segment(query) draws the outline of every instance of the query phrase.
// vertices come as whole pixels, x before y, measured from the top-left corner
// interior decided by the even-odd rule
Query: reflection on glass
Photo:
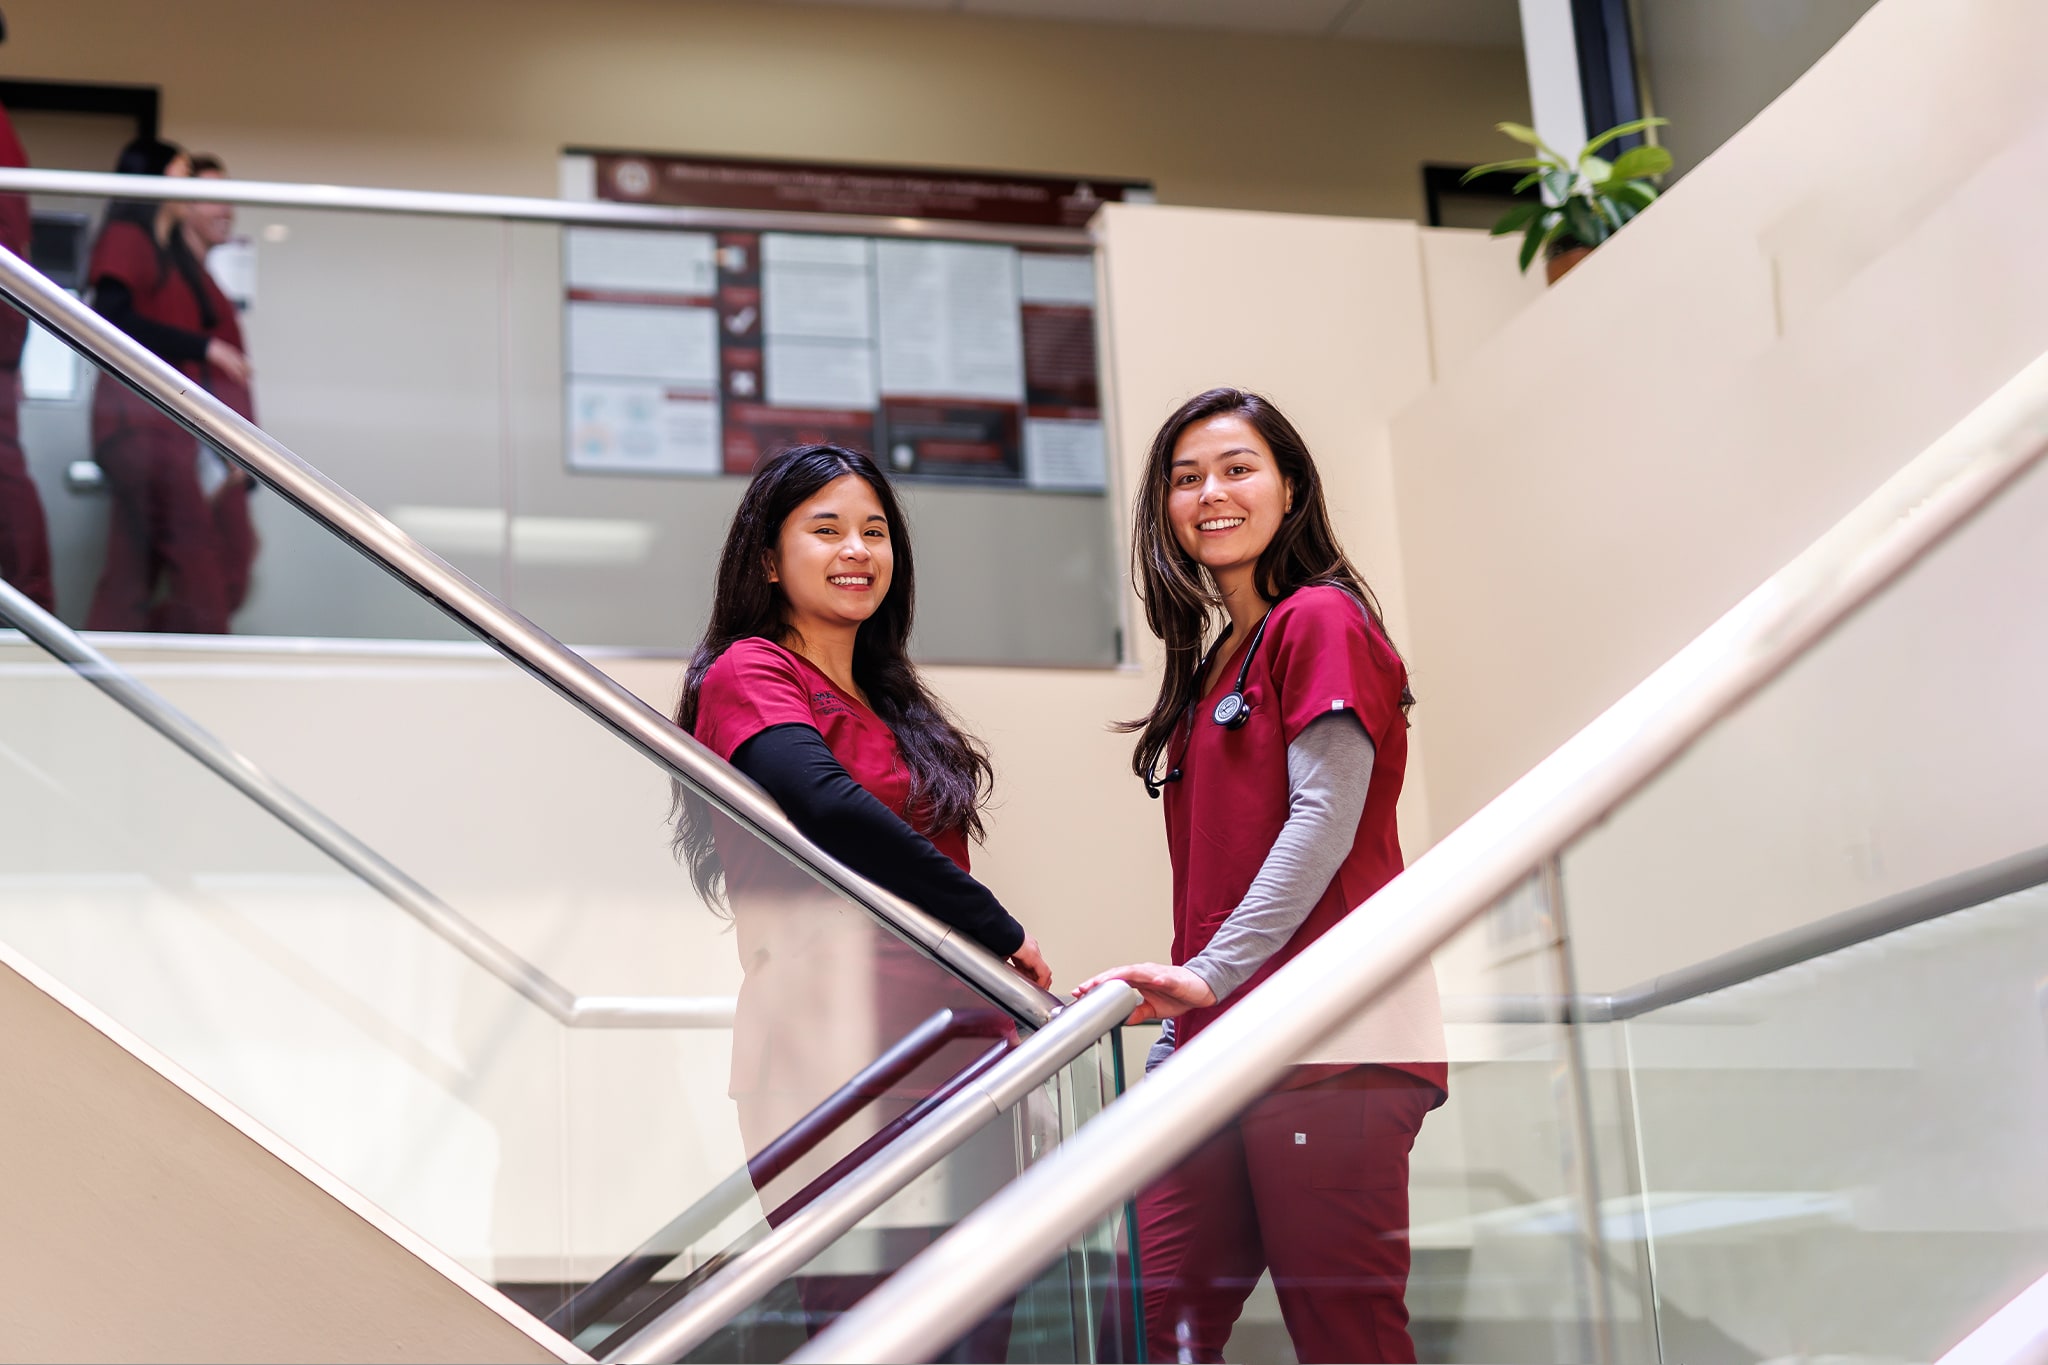
[[[986,416],[969,397],[889,408],[903,440],[886,438],[875,411],[843,431],[821,410],[792,425],[766,404],[727,392],[724,407],[760,419],[748,428],[722,422],[706,386],[751,381],[732,348],[760,350],[763,306],[757,235],[662,232],[607,233],[634,248],[686,246],[676,287],[711,291],[662,308],[615,284],[614,260],[578,260],[578,228],[243,205],[230,222],[209,204],[153,206],[38,197],[37,222],[80,248],[67,284],[106,310],[108,283],[154,284],[157,255],[169,262],[162,289],[129,286],[123,318],[162,342],[160,313],[197,338],[206,312],[219,341],[254,362],[238,393],[222,358],[172,341],[167,358],[245,414],[259,389],[264,429],[554,635],[580,644],[680,652],[701,633],[716,553],[752,453],[821,434],[918,451],[901,493],[930,567],[915,649],[923,660],[1092,665],[1116,661],[1117,586],[1093,392],[1092,276],[1086,258],[1022,253],[1013,294],[1030,381],[1001,439],[1037,462],[1008,480],[928,477],[976,442],[963,433]],[[56,610],[74,626],[362,639],[457,639],[433,614],[362,587],[330,542],[258,491],[240,516],[240,475],[119,391],[95,397],[61,351],[35,352],[20,438],[49,523]],[[593,309],[691,317],[716,326],[688,341],[662,334],[691,381],[584,371],[621,365],[604,329],[564,328]],[[1054,567],[1027,580],[1009,570],[1021,555]],[[602,431],[607,457],[579,455],[579,440]],[[682,462],[645,459],[680,443],[692,453]],[[63,275],[68,259],[44,252],[37,264]],[[169,309],[169,302],[204,296],[208,309]],[[956,368],[973,358],[942,349],[937,358]],[[202,229],[229,239],[205,254]],[[179,263],[194,256],[198,294]]]

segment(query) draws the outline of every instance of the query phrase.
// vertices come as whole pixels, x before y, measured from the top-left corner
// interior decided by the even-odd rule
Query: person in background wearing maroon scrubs
[[[720,557],[709,626],[687,669],[675,722],[762,787],[807,837],[845,865],[952,926],[1044,989],[1052,977],[1035,940],[970,873],[969,854],[993,774],[983,748],[949,718],[907,657],[915,584],[908,530],[889,483],[869,456],[829,444],[789,448],[760,466],[741,499]],[[754,1155],[940,1008],[987,1010],[987,1003],[764,843],[684,793],[676,847],[708,905],[730,909],[744,975],[736,1006],[730,1086],[747,1150]],[[854,1143],[902,1113],[990,1043],[978,1038],[938,1055],[760,1195],[773,1224],[782,1203]],[[813,1326],[866,1293],[877,1277],[851,1274],[843,1284],[806,1279],[800,1292]],[[1010,1315],[1003,1310],[963,1346],[968,1359],[1006,1358]],[[1006,1132],[998,1143],[1004,1163],[1013,1161]]]
[[[259,543],[249,512],[249,499],[256,486],[252,476],[216,455],[225,463],[224,479],[209,497],[218,543],[225,599],[230,617],[245,603]],[[208,341],[217,340],[244,362],[240,365],[208,365],[208,391],[251,424],[257,423],[238,309],[231,302],[219,311]],[[193,255],[204,264],[210,251],[231,241],[235,214],[229,203],[197,200],[182,206],[180,228]],[[225,179],[225,164],[215,156],[199,152],[191,157],[191,175],[196,179]],[[207,283],[226,298],[208,272]]]
[[[5,579],[46,610],[55,610],[46,519],[38,493],[29,473],[19,438],[19,406],[22,396],[19,366],[28,326],[26,316],[12,305],[0,303],[0,579]],[[30,255],[31,213],[26,195],[0,194],[0,245],[25,261]],[[28,159],[5,109],[0,107],[0,167],[27,167]],[[5,19],[0,16],[0,42],[5,42]]]
[[[96,460],[104,471],[111,502],[107,555],[87,620],[88,629],[225,634],[232,609],[230,576],[214,511],[200,480],[198,442],[119,379],[103,374],[94,387],[93,426]],[[231,303],[207,273],[180,205],[124,203],[111,206],[88,268],[95,309],[150,350],[206,387],[246,391],[251,375]],[[191,162],[181,148],[153,139],[139,139],[124,149],[117,169],[129,174],[190,175]]]
[[[1127,728],[1141,731],[1133,766],[1164,805],[1173,878],[1173,962],[1126,965],[1090,978],[1075,993],[1121,978],[1144,996],[1131,1021],[1168,1020],[1147,1068],[1158,1065],[1402,870],[1394,813],[1407,759],[1408,678],[1367,585],[1336,543],[1315,465],[1297,429],[1264,397],[1227,387],[1195,396],[1156,435],[1136,500],[1132,555],[1149,625],[1166,644],[1167,668],[1152,712]],[[1443,1029],[1434,978],[1426,965],[1312,1050],[1270,1091],[1138,1198],[1138,1239],[1148,1349],[1155,1360],[1219,1361],[1247,1295],[1269,1269],[1297,1358],[1303,1362],[1414,1362],[1404,1296],[1409,1267],[1407,1161],[1424,1116],[1448,1094]],[[1203,639],[1220,614],[1222,626],[1205,654]]]

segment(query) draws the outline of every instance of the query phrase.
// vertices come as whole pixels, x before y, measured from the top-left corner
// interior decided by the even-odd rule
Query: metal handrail
[[[1908,464],[1806,550],[1631,691],[1173,1055],[1152,1076],[919,1255],[790,1360],[927,1360],[1062,1251],[1080,1230],[1164,1171],[1271,1085],[1294,1060],[1384,992],[1685,753],[1711,727],[1784,670],[2048,454],[2048,355],[2043,355]]]
[[[574,1027],[717,1028],[731,1026],[734,1006],[731,998],[579,996],[448,905],[380,854],[111,660],[5,580],[0,580],[0,619],[68,667],[500,981],[563,1024]]]
[[[1088,229],[992,224],[943,219],[656,205],[301,183],[139,176],[114,173],[0,168],[0,193],[37,193],[126,200],[222,202],[246,205],[589,226],[824,233],[929,240],[972,241],[1009,245],[1083,249],[1093,246]]]
[[[985,997],[1033,1027],[1045,1023],[1058,1003],[969,939],[892,893],[849,870],[802,835],[767,795],[628,689],[463,575],[392,523],[12,254],[0,247],[0,293],[99,366],[113,372],[188,431],[215,448],[609,731],[648,757],[742,826],[788,856],[820,882],[840,892],[946,966]]]
[[[1811,922],[1613,993],[1582,993],[1566,1004],[1561,997],[1536,995],[1504,996],[1469,1000],[1472,1009],[1457,1022],[1530,1023],[1617,1023],[1730,988],[2048,882],[2048,846],[2043,846]]]
[[[2038,1279],[1942,1356],[1935,1365],[2044,1365],[2048,1360],[2048,1275]]]
[[[964,1011],[947,1008],[935,1012],[667,1224],[545,1317],[546,1325],[571,1338],[690,1249],[705,1235],[874,1101],[882,1097],[949,1044],[965,1038],[999,1039],[999,1050],[1016,1044],[1016,1023],[1004,1012],[989,1010]]]
[[[992,1047],[902,1113],[893,1118],[797,1192],[766,1212],[757,1224],[706,1259],[590,1351],[599,1356],[624,1343],[722,1270],[727,1264],[772,1233],[781,1224],[853,1173],[963,1090],[967,1089],[1009,1052],[1013,1042]]]
[[[698,1288],[603,1356],[604,1361],[643,1365],[677,1360],[697,1347],[887,1201],[1118,1026],[1141,999],[1133,988],[1118,982],[1067,1006],[1048,1024],[901,1136],[790,1216],[761,1241],[739,1254]]]

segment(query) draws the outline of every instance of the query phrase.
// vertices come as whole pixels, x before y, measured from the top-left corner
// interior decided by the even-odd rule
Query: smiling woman
[[[1081,984],[1078,995],[1112,979],[1128,981],[1144,999],[1130,1021],[1167,1020],[1149,1070],[1398,874],[1402,863],[1394,816],[1406,762],[1407,673],[1369,590],[1338,544],[1325,507],[1319,473],[1298,430],[1265,398],[1236,389],[1215,389],[1193,398],[1164,423],[1152,445],[1133,517],[1133,565],[1151,627],[1167,644],[1167,666],[1153,712],[1127,727],[1140,732],[1133,765],[1164,806],[1174,889],[1172,962],[1124,965]],[[1407,1329],[1407,1158],[1425,1114],[1446,1097],[1443,1031],[1435,984],[1426,967],[1298,1060],[1280,1085],[1138,1198],[1147,1338],[1189,1360],[1219,1361],[1248,1291],[1269,1268],[1299,1361],[1414,1361]]]
[[[926,689],[906,653],[913,615],[914,560],[903,516],[886,478],[868,456],[839,446],[813,445],[789,449],[760,466],[736,510],[719,562],[710,625],[687,670],[676,722],[763,787],[807,836],[841,862],[963,932],[1044,988],[1052,978],[1035,941],[969,873],[969,840],[978,838],[992,770],[981,744],[960,730]],[[731,1087],[749,1153],[758,1153],[858,1071],[941,1009],[973,1010],[984,1003],[817,886],[805,873],[693,797],[680,793],[677,847],[706,901],[732,913],[744,976],[735,1017]],[[913,1076],[869,1111],[880,1122],[906,1111],[933,1083]],[[791,1191],[823,1167],[813,1161],[776,1182]],[[1004,1339],[986,1346],[998,1359],[1007,1346],[1007,1317],[989,1326]],[[843,1292],[806,1281],[806,1296]],[[805,1298],[813,1316],[838,1306]],[[763,1207],[776,1211],[781,1197],[763,1191]]]

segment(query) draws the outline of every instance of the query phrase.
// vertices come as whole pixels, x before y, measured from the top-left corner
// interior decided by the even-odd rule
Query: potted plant
[[[1540,198],[1510,208],[1490,231],[1494,237],[1523,231],[1520,266],[1525,273],[1539,252],[1546,256],[1546,277],[1552,284],[1655,199],[1659,191],[1649,180],[1670,170],[1673,156],[1661,146],[1638,145],[1610,161],[1596,154],[1615,140],[1667,123],[1667,119],[1651,117],[1620,124],[1592,137],[1574,159],[1567,159],[1548,146],[1532,128],[1504,121],[1497,129],[1534,150],[1534,155],[1483,165],[1466,172],[1461,183],[1495,171],[1526,171],[1514,193],[1540,186]]]

